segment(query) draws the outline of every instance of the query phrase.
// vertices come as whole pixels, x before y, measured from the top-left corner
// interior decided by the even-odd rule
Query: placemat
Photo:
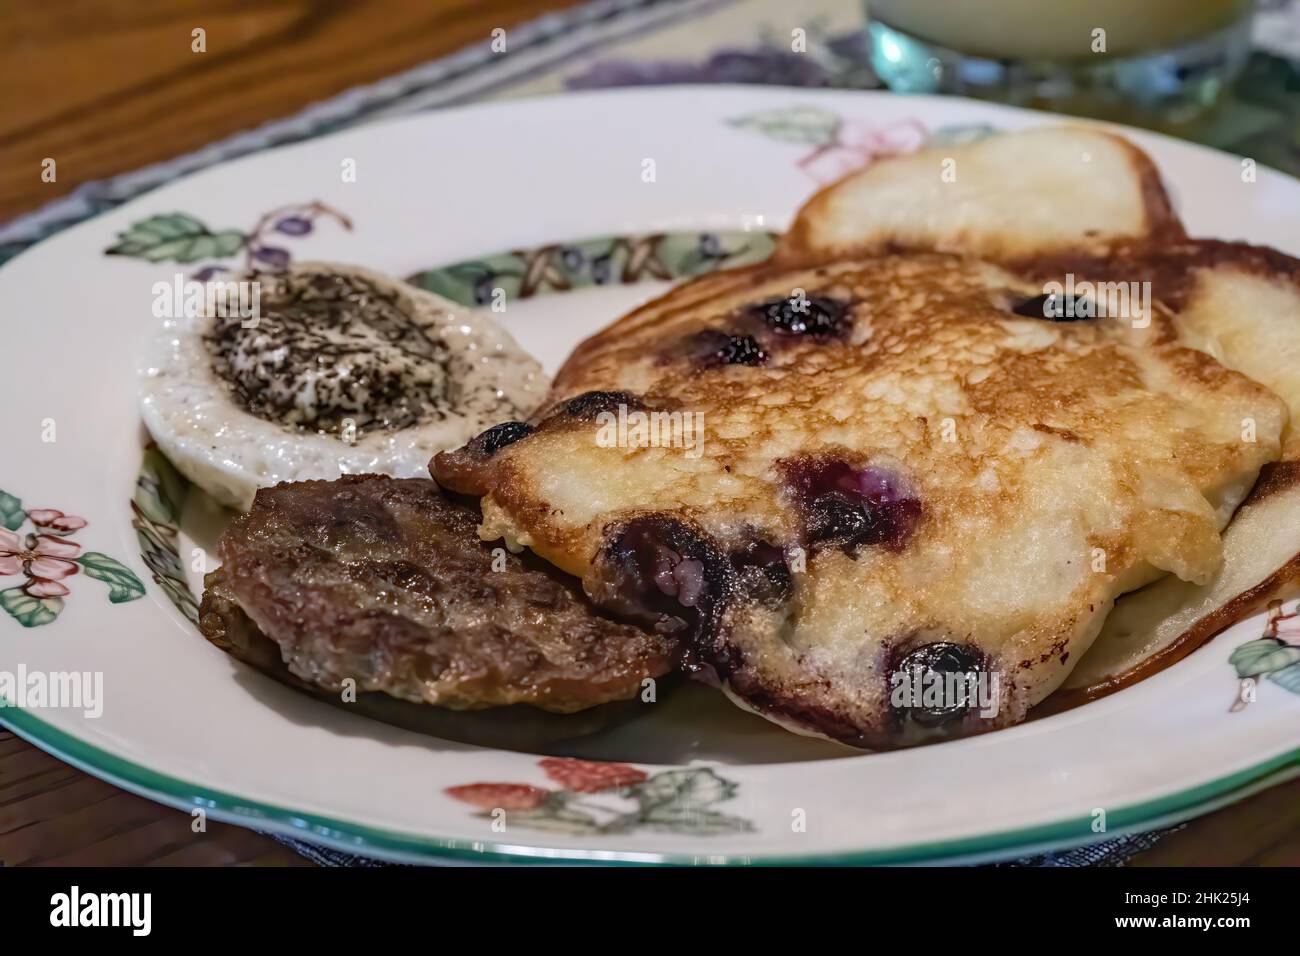
[[[180,176],[232,158],[382,118],[474,101],[618,86],[716,82],[859,89],[880,87],[866,60],[862,0],[805,0],[798,5],[798,24],[807,31],[807,52],[795,53],[790,50],[791,9],[787,0],[594,0],[579,7],[542,17],[511,30],[509,55],[494,54],[486,42],[316,104],[295,115],[221,140],[193,153],[109,179],[82,185],[73,194],[0,226],[0,263],[48,236],[145,193]],[[1300,176],[1300,0],[1262,0],[1254,31],[1256,48],[1240,80],[1227,95],[1213,122],[1195,132],[1196,140]],[[1120,866],[1173,829],[1115,838],[1084,847],[996,864],[1002,866]],[[278,840],[318,864],[333,866],[385,866],[380,861],[277,836]]]

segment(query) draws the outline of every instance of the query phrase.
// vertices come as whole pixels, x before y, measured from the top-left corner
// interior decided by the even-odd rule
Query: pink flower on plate
[[[1300,605],[1295,606],[1290,613],[1284,613],[1282,603],[1276,600],[1270,604],[1266,636],[1270,636],[1289,643],[1288,638],[1300,638]],[[1300,645],[1300,640],[1295,642]]]
[[[835,142],[821,147],[798,162],[799,166],[820,183],[826,184],[836,181],[851,172],[868,166],[877,158],[913,152],[923,145],[927,137],[926,129],[917,120],[904,120],[881,127],[861,120],[843,120],[837,128]]]
[[[86,527],[87,521],[80,517],[73,515],[67,515],[60,511],[53,509],[38,509],[26,512],[28,517],[36,526],[50,529],[53,533],[68,534]]]
[[[581,793],[596,793],[613,789],[623,789],[647,780],[647,773],[630,765],[621,763],[591,761],[572,758],[551,757],[540,760],[539,765],[549,778],[570,790]]]
[[[40,598],[59,597],[69,593],[68,587],[59,582],[81,570],[75,559],[81,552],[81,546],[67,539],[43,534],[30,534],[24,539],[12,531],[0,528],[0,575],[24,573],[30,578],[22,590],[30,596]]]
[[[22,573],[22,558],[23,550],[20,545],[20,540],[17,534],[6,529],[0,528],[0,576]]]
[[[528,810],[537,808],[544,802],[549,792],[545,789],[523,784],[501,783],[477,783],[447,788],[443,791],[450,797],[488,811],[499,809],[510,810]]]

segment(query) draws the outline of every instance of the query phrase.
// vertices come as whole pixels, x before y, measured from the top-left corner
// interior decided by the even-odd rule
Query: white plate
[[[0,299],[5,306],[0,526],[19,524],[20,548],[49,508],[88,520],[61,523],[80,573],[55,560],[34,567],[69,592],[51,623],[21,600],[22,573],[0,578],[0,602],[28,619],[0,615],[0,666],[10,672],[102,672],[103,714],[31,706],[3,710],[3,719],[26,738],[90,772],[156,799],[212,816],[386,857],[659,862],[882,862],[986,858],[1093,840],[1194,815],[1300,770],[1300,690],[1281,666],[1259,681],[1258,701],[1230,714],[1239,684],[1228,655],[1264,632],[1262,618],[1241,623],[1180,663],[1129,690],[1067,713],[982,737],[874,756],[791,736],[694,688],[666,698],[635,723],[582,743],[575,754],[634,765],[595,771],[585,763],[544,763],[537,755],[477,748],[408,733],[309,700],[237,664],[204,641],[184,614],[184,584],[199,587],[191,549],[211,536],[202,495],[191,494],[179,539],[172,536],[167,505],[139,475],[144,437],[136,410],[132,364],[153,319],[153,283],[217,263],[236,245],[275,245],[297,257],[355,262],[404,276],[509,249],[523,253],[424,276],[426,283],[454,292],[482,275],[531,264],[543,290],[608,274],[608,287],[525,298],[512,286],[504,322],[552,370],[579,338],[666,286],[638,277],[685,274],[722,248],[710,264],[759,256],[819,181],[887,150],[915,148],[921,141],[1052,122],[1053,117],[949,99],[760,88],[701,87],[575,95],[418,115],[256,155],[191,176],[44,242],[0,269]],[[1265,170],[1243,184],[1238,158],[1136,131],[1132,135],[1160,164],[1193,234],[1248,240],[1299,253],[1300,183]],[[172,245],[171,253],[207,252],[189,265],[103,254],[131,232],[137,252],[153,240],[132,225],[177,212],[226,237]],[[316,201],[351,218],[350,231],[317,206],[309,235],[276,234],[268,211]],[[616,246],[605,240],[568,251],[536,248],[602,236],[638,237]],[[181,232],[201,228],[175,217],[162,224]]]

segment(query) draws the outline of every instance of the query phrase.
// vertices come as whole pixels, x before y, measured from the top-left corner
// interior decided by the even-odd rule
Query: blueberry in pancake
[[[235,517],[219,540],[222,568],[208,576],[200,621],[209,637],[262,665],[269,662],[255,638],[258,633],[274,643],[277,655],[299,681],[338,694],[350,678],[359,692],[380,692],[400,700],[458,710],[521,705],[563,715],[641,695],[644,679],[662,676],[677,667],[677,643],[672,637],[613,620],[594,610],[575,582],[540,562],[492,548],[477,538],[478,509],[447,497],[431,480],[365,475],[326,481],[284,483],[258,491],[250,511]]]
[[[1058,322],[1042,309],[1043,284],[1003,265],[950,252],[879,252],[859,259],[754,266],[672,292],[582,343],[561,370],[541,413],[434,457],[430,470],[445,487],[482,498],[481,537],[533,552],[578,577],[595,603],[688,644],[692,670],[719,683],[736,702],[796,731],[877,749],[1014,724],[1059,685],[1094,640],[1117,596],[1165,575],[1204,584],[1221,569],[1221,532],[1267,462],[1278,459],[1288,407],[1268,389],[1182,342],[1172,314],[1155,302],[1141,321],[1095,313]],[[897,695],[912,675],[954,686],[968,679],[992,694],[983,704]]]

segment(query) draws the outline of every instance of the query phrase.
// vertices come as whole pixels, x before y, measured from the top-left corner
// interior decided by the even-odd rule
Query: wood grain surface
[[[572,0],[76,0],[7,0],[0,9],[0,222],[70,192],[78,185],[180,155],[235,132],[287,115],[357,84],[371,82],[488,38],[495,27],[509,28]],[[72,768],[0,730],[0,865],[311,865],[272,839],[237,827],[208,822],[206,832],[194,833],[190,815],[135,797]],[[1134,865],[1300,865],[1300,781],[1293,781],[1193,823],[1134,860]],[[57,181],[41,182],[41,161],[48,157],[57,160]],[[207,53],[192,52],[192,29],[206,30]]]
[[[1130,860],[1132,866],[1300,866],[1300,780],[1293,780],[1260,793],[1245,801],[1192,822],[1185,828],[1168,836],[1151,849]]]
[[[271,865],[308,866],[313,865],[274,840],[241,828],[207,820],[205,832],[195,832],[191,816],[123,791],[72,768],[4,731],[0,731],[0,862],[3,866],[56,865]]]
[[[225,136],[287,115],[358,84],[373,82],[475,43],[489,44],[493,28],[509,28],[558,8],[574,5],[573,0],[127,0],[3,0],[0,11],[0,223],[69,192],[79,185],[189,152]],[[57,180],[50,184],[41,180],[42,160],[56,159]],[[206,53],[192,51],[192,30],[206,31]]]

